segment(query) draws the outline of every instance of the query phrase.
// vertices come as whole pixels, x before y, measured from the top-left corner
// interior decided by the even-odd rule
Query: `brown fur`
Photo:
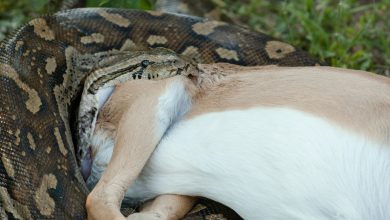
[[[244,109],[262,106],[267,107],[284,107],[298,109],[329,120],[345,128],[381,142],[389,142],[390,124],[390,79],[385,77],[362,71],[325,67],[276,67],[266,68],[262,67],[258,69],[251,68],[249,69],[241,68],[238,74],[232,74],[214,82],[215,86],[211,85],[206,89],[202,90],[196,98],[192,109],[187,116],[187,119],[210,112],[217,112],[238,109]],[[379,126],[382,130],[376,130]]]

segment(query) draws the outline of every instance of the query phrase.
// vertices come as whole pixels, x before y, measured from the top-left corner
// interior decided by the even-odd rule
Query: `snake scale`
[[[225,62],[242,65],[263,65],[274,64],[286,66],[321,65],[321,63],[304,52],[268,36],[226,23],[198,18],[165,13],[118,9],[98,9],[91,8],[69,10],[34,19],[19,29],[0,45],[0,219],[86,219],[84,204],[88,191],[79,170],[71,128],[79,102],[84,80],[97,54],[106,53],[127,48],[135,48],[164,47],[203,63]],[[208,200],[203,200],[187,217],[187,219],[239,219],[237,215],[226,207]]]

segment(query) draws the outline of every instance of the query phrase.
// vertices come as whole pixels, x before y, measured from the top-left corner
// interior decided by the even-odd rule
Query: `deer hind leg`
[[[126,191],[139,174],[158,143],[167,129],[173,122],[181,117],[190,109],[193,90],[191,81],[185,77],[180,76],[158,81],[144,81],[145,85],[141,90],[133,92],[141,93],[125,110],[118,124],[117,129],[112,157],[103,175],[87,198],[86,204],[88,215],[88,219],[125,219],[119,210],[123,198]],[[131,81],[122,85],[131,87]],[[167,197],[161,197],[158,202]],[[169,198],[175,197],[172,194]],[[153,205],[150,207],[157,207]]]

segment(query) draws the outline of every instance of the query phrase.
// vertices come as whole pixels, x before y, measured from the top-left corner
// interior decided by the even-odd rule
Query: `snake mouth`
[[[90,146],[87,150],[86,154],[81,158],[80,159],[80,170],[84,180],[85,182],[91,174],[92,166],[92,149]]]

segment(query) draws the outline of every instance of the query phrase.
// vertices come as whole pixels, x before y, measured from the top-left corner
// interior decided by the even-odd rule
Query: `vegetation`
[[[220,13],[235,23],[248,26],[255,30],[263,32],[299,47],[320,58],[329,64],[335,66],[366,70],[390,76],[390,22],[390,0],[298,0],[292,1],[270,0],[209,0],[218,7]],[[47,0],[1,0],[0,5],[0,40],[6,34],[31,18],[43,13],[50,13],[58,10],[61,1]],[[147,9],[152,9],[155,0],[87,0],[86,4],[90,7],[113,7]]]
[[[248,25],[257,31],[261,31],[297,46],[324,60],[330,65],[355,69],[367,70],[383,74],[390,76],[390,0],[374,1],[339,0],[325,0],[267,1],[250,0],[247,4],[243,4],[238,1],[229,0],[221,2],[220,6],[225,14],[237,21]]]

